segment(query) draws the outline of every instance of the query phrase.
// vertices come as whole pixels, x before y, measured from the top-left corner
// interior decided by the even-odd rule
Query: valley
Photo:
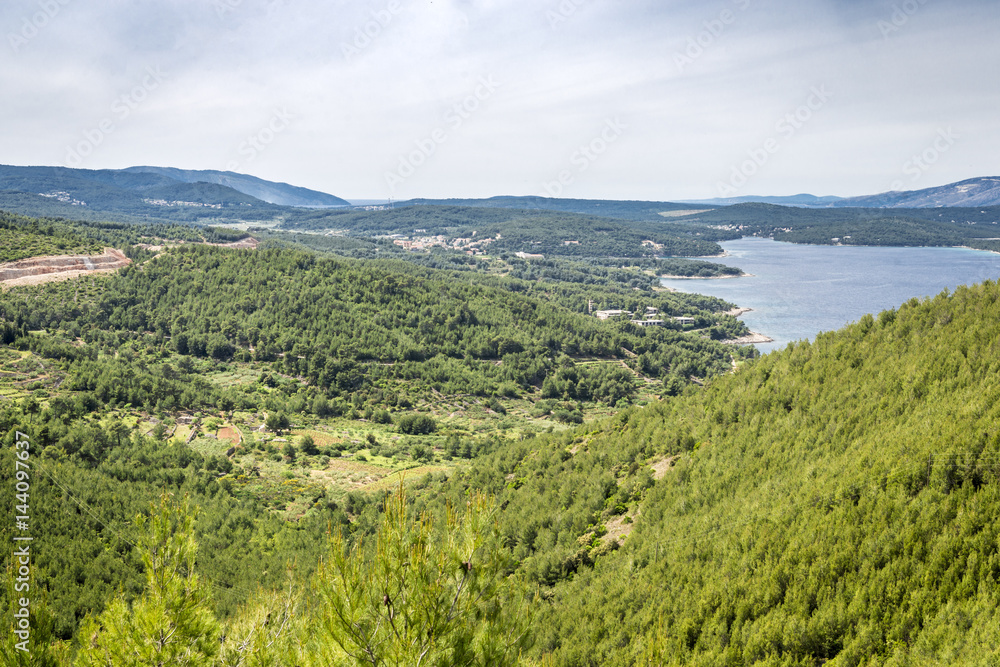
[[[0,667],[1000,667],[1000,175],[996,88],[983,74],[1000,70],[994,2],[588,2],[576,0],[89,2],[25,0],[0,3],[5,42],[0,61],[0,544]]]
[[[351,645],[328,615],[341,608],[375,623],[414,594],[412,614],[431,610],[430,585],[493,620],[465,625],[441,618],[437,636],[446,644],[511,638],[497,664],[552,665],[753,664],[924,660],[946,654],[966,661],[994,640],[997,546],[990,522],[997,489],[995,414],[995,281],[905,304],[761,357],[745,323],[746,303],[663,289],[660,276],[683,276],[690,286],[748,280],[740,267],[685,257],[715,255],[742,233],[786,235],[884,228],[918,243],[933,231],[944,244],[955,229],[941,222],[895,224],[873,212],[824,217],[736,206],[647,220],[637,204],[610,206],[624,217],[436,202],[379,211],[303,211],[295,223],[236,228],[134,220],[102,221],[1,215],[5,287],[0,294],[0,420],[9,443],[0,457],[4,489],[14,484],[13,434],[31,438],[32,472],[33,580],[46,596],[33,610],[35,640],[53,664],[84,664],[101,645],[81,639],[133,627],[122,609],[144,608],[159,596],[179,595],[220,632],[272,633],[266,643],[213,643],[218,659],[314,663],[342,659]],[[169,592],[147,577],[149,539],[181,540],[188,555],[170,566],[189,593]],[[482,574],[483,597],[466,599],[448,561]],[[398,576],[399,598],[372,586],[365,567]],[[358,597],[342,597],[331,569],[351,580]],[[379,643],[394,656],[410,655],[400,636]],[[4,494],[0,507],[15,515],[15,495]],[[976,635],[953,631],[956,614]],[[148,523],[173,526],[165,533],[145,533]],[[273,614],[285,620],[274,630],[264,630]]]

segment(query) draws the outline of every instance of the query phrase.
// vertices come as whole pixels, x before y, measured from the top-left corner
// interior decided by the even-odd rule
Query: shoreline
[[[750,332],[750,335],[741,337],[740,338],[721,341],[723,344],[736,345],[759,344],[771,343],[775,342],[774,339],[762,334],[755,332]]]
[[[729,279],[733,279],[747,277],[753,277],[753,274],[743,273],[736,275],[731,274],[711,276],[686,276],[665,274],[659,276],[660,279],[679,280],[708,280]]]
[[[714,255],[692,256],[681,257],[663,256],[654,256],[654,258],[659,260],[666,259],[683,259],[699,261],[709,259],[714,259],[723,258],[731,256],[727,250],[723,249],[722,253]]]
[[[738,345],[759,344],[774,343],[774,339],[758,332],[750,331],[749,335],[734,339],[722,341],[725,344]],[[743,307],[738,307],[725,312],[724,314],[738,318],[747,313],[753,311],[753,308]]]
[[[989,250],[980,248],[974,248],[970,246],[952,246],[953,248],[962,249],[966,249],[981,252],[985,252],[995,254],[1000,254],[1000,251]],[[993,239],[982,239],[985,240],[995,240]]]

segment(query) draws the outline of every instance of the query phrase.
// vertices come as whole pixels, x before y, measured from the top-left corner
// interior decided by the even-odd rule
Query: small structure
[[[633,314],[629,311],[621,310],[599,310],[593,314],[600,320],[606,320],[612,318],[627,316],[631,316]]]
[[[641,320],[631,320],[632,323],[640,327],[664,326],[664,320],[660,319],[643,319]]]
[[[683,326],[696,324],[694,318],[681,316],[672,318],[676,321]]]
[[[516,257],[527,260],[534,259],[544,259],[544,254],[535,254],[523,252],[518,252],[514,254]]]

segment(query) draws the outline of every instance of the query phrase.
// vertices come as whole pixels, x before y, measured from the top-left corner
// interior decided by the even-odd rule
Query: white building
[[[606,320],[615,317],[630,316],[633,314],[629,311],[619,310],[600,310],[602,311],[597,311],[593,314],[599,319],[602,320]]]

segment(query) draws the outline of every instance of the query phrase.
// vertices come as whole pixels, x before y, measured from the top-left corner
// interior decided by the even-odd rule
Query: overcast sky
[[[148,165],[237,171],[352,198],[485,197],[500,194],[662,200],[744,195],[832,194],[847,196],[934,186],[973,177],[1000,175],[1000,48],[997,41],[1000,11],[995,0],[721,0],[717,1],[577,0],[5,0],[0,6],[0,164],[59,165],[96,169]]]

